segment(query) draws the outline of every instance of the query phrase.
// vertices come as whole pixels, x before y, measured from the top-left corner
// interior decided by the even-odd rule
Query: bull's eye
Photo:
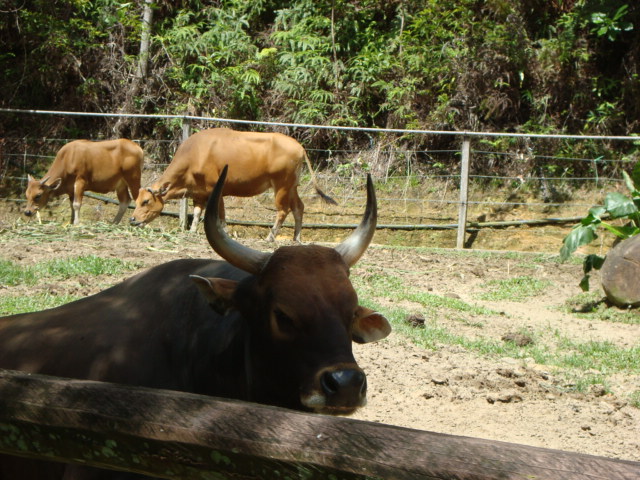
[[[293,334],[295,330],[295,325],[293,320],[283,312],[279,309],[275,309],[273,313],[277,329],[280,334],[287,335]]]
[[[39,201],[42,196],[42,194],[38,194],[36,195],[35,195],[34,199],[36,202]]]
[[[147,206],[149,202],[148,200],[144,200],[141,205],[143,206]]]

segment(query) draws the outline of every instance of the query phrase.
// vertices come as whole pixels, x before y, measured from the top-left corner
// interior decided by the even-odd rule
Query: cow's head
[[[165,197],[170,187],[170,183],[167,182],[161,185],[156,185],[149,187],[140,188],[134,211],[130,219],[130,224],[134,226],[142,226],[148,224],[160,215],[164,207]]]
[[[36,179],[30,175],[28,175],[28,181],[25,194],[27,203],[24,212],[25,216],[30,216],[37,212],[40,209],[47,205],[48,202],[52,193],[59,188],[63,180],[60,178],[48,183],[50,177],[46,177],[41,180]]]
[[[364,253],[374,233],[377,217],[375,193],[371,179],[367,179],[367,206],[362,222],[346,241],[334,248],[315,245],[284,246],[271,253],[257,251],[236,242],[227,235],[220,222],[218,204],[226,176],[226,167],[208,202],[204,223],[207,237],[214,250],[228,262],[252,275],[239,282],[221,278],[192,277],[219,313],[237,309],[250,324],[250,351],[253,361],[253,381],[259,393],[270,392],[264,397],[253,400],[294,408],[334,414],[348,414],[366,403],[366,376],[353,357],[352,341],[365,343],[385,338],[392,329],[384,316],[358,304],[357,295],[349,279],[349,270]]]

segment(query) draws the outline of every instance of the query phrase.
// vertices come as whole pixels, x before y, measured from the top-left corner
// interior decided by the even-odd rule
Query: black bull
[[[223,173],[206,208],[205,229],[210,245],[225,261],[182,259],[156,266],[100,293],[54,309],[0,318],[0,368],[68,377],[168,389],[257,402],[294,409],[335,414],[348,414],[366,403],[366,377],[353,358],[351,341],[368,342],[384,338],[391,330],[385,317],[357,304],[357,296],[349,280],[349,269],[363,254],[371,240],[376,224],[376,201],[371,179],[367,180],[367,207],[361,224],[350,237],[334,249],[315,245],[282,247],[269,254],[249,249],[228,237],[219,220],[217,206],[227,171]],[[0,480],[39,478],[63,479],[116,478],[121,474],[59,464],[43,466],[40,462],[0,456]]]

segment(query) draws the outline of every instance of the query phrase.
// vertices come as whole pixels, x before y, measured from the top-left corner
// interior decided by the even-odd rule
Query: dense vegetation
[[[424,129],[608,134],[625,135],[640,131],[640,3],[629,0],[275,0],[159,0],[152,3],[148,52],[145,46],[144,1],[100,0],[12,0],[3,3],[0,25],[0,79],[1,107],[105,112],[166,113],[319,124]],[[124,136],[166,138],[176,125],[146,120],[94,120],[49,118],[29,133],[52,133],[100,130]],[[323,130],[310,130],[304,146],[330,148],[369,144],[369,136]],[[0,135],[19,130],[20,120],[4,114],[0,117]],[[434,145],[417,145],[434,139],[402,139],[420,149]]]

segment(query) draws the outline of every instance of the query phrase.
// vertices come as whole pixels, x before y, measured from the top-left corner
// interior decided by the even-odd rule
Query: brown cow
[[[367,206],[360,225],[346,240],[334,248],[317,245],[286,245],[270,253],[254,250],[239,243],[226,234],[217,213],[227,170],[223,171],[205,212],[204,228],[211,247],[226,261],[203,259],[182,259],[158,265],[97,294],[53,309],[0,318],[0,367],[28,372],[174,390],[261,403],[304,411],[339,415],[349,414],[366,403],[367,384],[365,374],[353,356],[352,342],[364,343],[381,340],[392,330],[384,316],[361,305],[349,277],[350,269],[366,251],[374,233],[377,219],[375,193],[370,177],[367,183]],[[105,472],[100,477],[95,470],[0,455],[0,479],[42,480],[121,479],[121,474]]]
[[[229,176],[222,195],[245,197],[259,195],[273,186],[277,211],[276,219],[268,237],[270,241],[274,240],[288,213],[292,210],[295,222],[294,240],[299,242],[304,206],[297,192],[303,161],[307,163],[315,190],[328,203],[337,204],[319,189],[308,157],[304,149],[294,138],[278,133],[242,132],[224,128],[216,128],[199,131],[181,144],[168,168],[152,186],[141,189],[130,221],[132,225],[145,225],[155,219],[163,209],[166,200],[186,196],[193,197],[194,212],[191,230],[195,232],[202,211],[223,167],[229,165]],[[221,198],[220,216],[224,223],[224,210]]]
[[[143,151],[138,145],[126,139],[93,142],[86,140],[75,140],[63,146],[58,152],[54,161],[43,179],[38,181],[29,174],[26,194],[27,204],[23,214],[30,216],[46,206],[51,197],[67,194],[71,205],[71,224],[79,224],[79,215],[84,192],[88,190],[99,193],[106,193],[116,191],[119,202],[119,209],[113,221],[115,224],[120,221],[129,205],[131,198],[136,199],[140,188],[143,157]]]

